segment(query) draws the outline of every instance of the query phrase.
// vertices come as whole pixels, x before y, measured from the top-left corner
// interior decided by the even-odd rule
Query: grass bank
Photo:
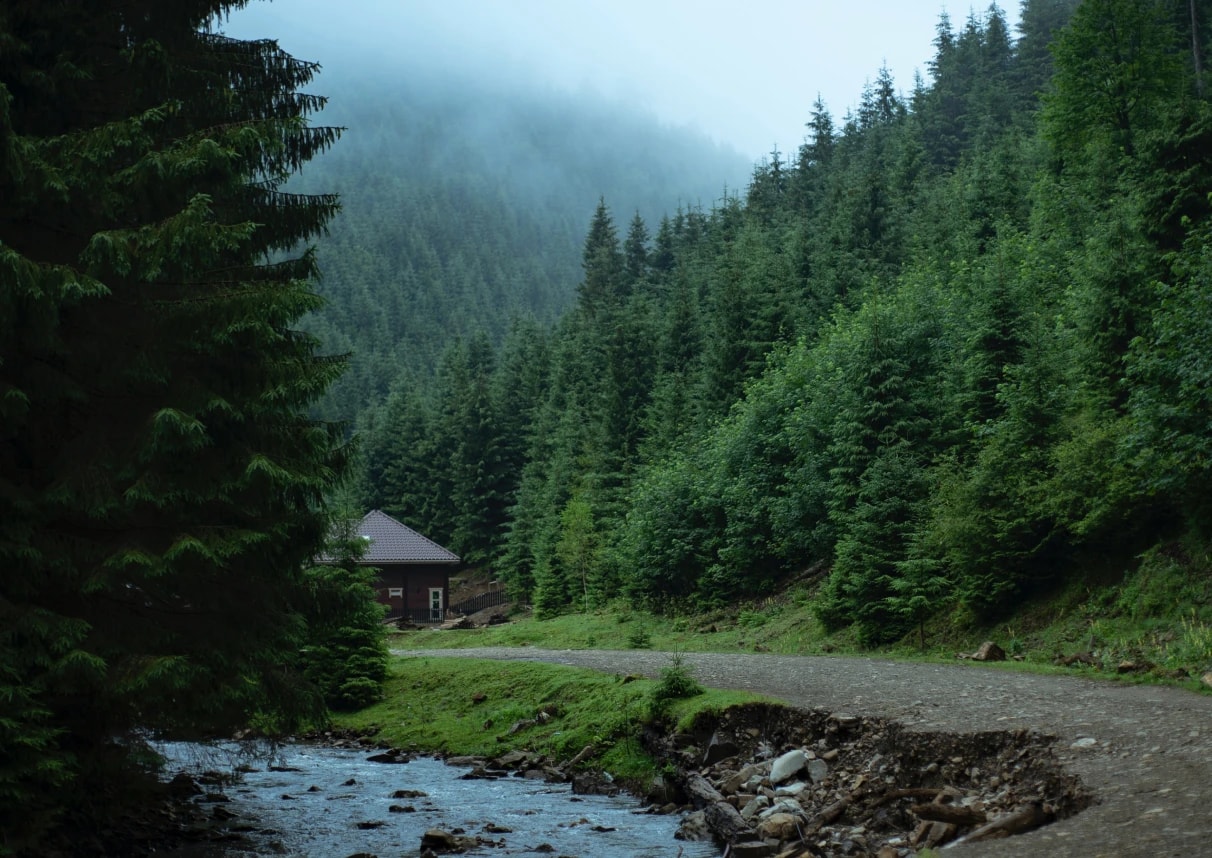
[[[958,653],[973,652],[984,640],[996,641],[1012,658],[1006,669],[1105,675],[1128,681],[1169,682],[1200,689],[1200,677],[1212,669],[1212,551],[1206,543],[1191,540],[1161,545],[1126,565],[1096,564],[1072,577],[1067,587],[1024,598],[1015,611],[996,618],[976,618],[959,605],[940,613],[925,626],[925,648],[916,632],[877,652],[895,658],[953,663]],[[725,608],[659,616],[621,604],[540,621],[520,611],[506,624],[468,630],[399,632],[392,635],[390,646],[401,649],[456,648],[484,646],[539,647],[554,649],[654,649],[673,652],[767,652],[785,654],[872,654],[859,648],[847,630],[829,634],[812,615],[813,588],[800,583],[768,598]],[[1057,658],[1087,653],[1091,658],[1072,667],[1056,667]]]
[[[515,749],[531,750],[558,760],[569,760],[591,744],[595,750],[588,763],[629,784],[646,784],[655,772],[654,764],[638,741],[644,725],[657,713],[682,724],[704,710],[720,711],[734,705],[764,699],[749,693],[708,690],[685,697],[685,670],[672,662],[663,680],[611,675],[559,665],[425,657],[393,659],[383,701],[358,712],[338,715],[336,726],[373,733],[387,745],[435,754],[493,756]]]

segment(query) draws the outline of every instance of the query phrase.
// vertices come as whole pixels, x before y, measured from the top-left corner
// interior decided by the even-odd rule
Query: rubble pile
[[[1053,753],[1053,739],[1031,730],[991,731],[963,734],[911,731],[884,719],[755,704],[701,717],[690,732],[673,734],[648,733],[649,749],[676,769],[686,800],[694,807],[678,835],[686,839],[713,839],[725,846],[729,857],[868,856],[907,858],[923,848],[1002,837],[1023,832],[1082,810],[1091,800],[1076,778],[1063,772]]]

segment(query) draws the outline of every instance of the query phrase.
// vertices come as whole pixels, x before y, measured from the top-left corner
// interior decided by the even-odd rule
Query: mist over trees
[[[619,594],[654,606],[705,606],[765,593],[809,566],[826,570],[814,609],[828,628],[852,627],[865,643],[897,639],[935,611],[953,605],[987,618],[1090,562],[1124,562],[1160,539],[1206,530],[1209,362],[1208,199],[1212,120],[1202,73],[1212,7],[1207,1],[1025,0],[1016,34],[995,5],[962,21],[939,20],[929,78],[899,84],[881,69],[853,112],[837,118],[820,102],[806,118],[807,138],[797,152],[774,152],[753,170],[746,192],[648,220],[602,199],[583,240],[577,302],[553,327],[519,321],[498,349],[475,337],[451,344],[432,386],[397,391],[365,434],[363,496],[494,570],[544,615],[601,604]]]
[[[491,80],[490,71],[424,67],[403,60],[377,64],[350,55],[322,76],[330,101],[324,120],[346,128],[340,143],[291,182],[291,188],[304,191],[341,188],[342,209],[318,250],[324,310],[309,317],[305,326],[334,351],[350,353],[350,368],[319,405],[319,415],[365,424],[391,392],[401,387],[427,387],[450,343],[484,334],[496,349],[515,320],[532,319],[548,327],[573,304],[580,273],[580,246],[598,198],[604,195],[650,222],[677,208],[700,209],[746,181],[748,165],[738,154],[687,131],[663,126],[655,119],[592,95]]]

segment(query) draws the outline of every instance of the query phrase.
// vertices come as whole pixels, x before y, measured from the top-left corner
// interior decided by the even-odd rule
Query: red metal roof
[[[372,510],[356,526],[356,534],[367,542],[366,550],[360,561],[361,565],[395,564],[456,564],[460,562],[460,557],[379,510]]]

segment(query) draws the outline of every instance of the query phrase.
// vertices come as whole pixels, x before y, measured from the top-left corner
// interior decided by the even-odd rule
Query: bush
[[[673,701],[692,697],[702,694],[705,690],[693,675],[693,669],[685,663],[684,658],[679,654],[673,654],[670,665],[662,670],[660,682],[652,689],[650,701],[650,711],[654,719],[660,718],[667,714]]]

